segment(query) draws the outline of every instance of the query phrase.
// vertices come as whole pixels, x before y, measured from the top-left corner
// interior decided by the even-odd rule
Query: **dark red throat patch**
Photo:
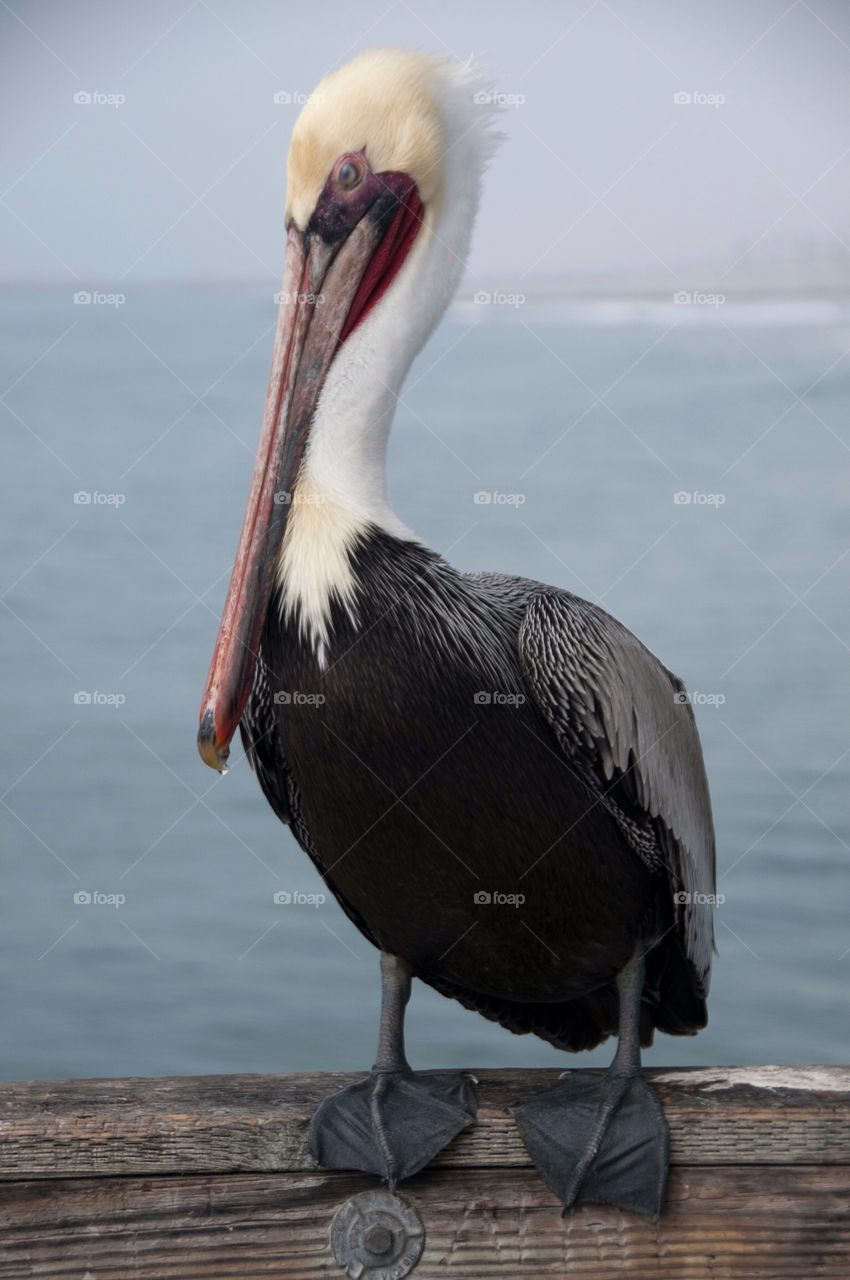
[[[404,175],[409,187],[400,197],[398,207],[390,217],[389,224],[377,249],[366,270],[355,295],[339,339],[341,345],[382,297],[406,259],[423,221],[423,206],[415,183]],[[400,177],[403,175],[380,175],[383,179]]]

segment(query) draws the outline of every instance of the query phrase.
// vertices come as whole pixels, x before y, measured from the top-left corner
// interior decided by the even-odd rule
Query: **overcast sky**
[[[504,113],[505,142],[489,176],[471,264],[476,271],[509,275],[590,270],[676,272],[695,262],[727,267],[753,245],[763,261],[808,244],[846,264],[850,225],[850,6],[845,0],[527,0],[390,0],[288,2],[283,0],[11,0],[0,7],[0,94],[5,136],[0,161],[0,278],[74,280],[94,288],[118,280],[276,278],[281,268],[285,157],[298,106],[274,103],[275,93],[306,94],[323,74],[365,47],[394,44],[479,57],[518,104]],[[120,104],[74,102],[75,93],[124,96]]]

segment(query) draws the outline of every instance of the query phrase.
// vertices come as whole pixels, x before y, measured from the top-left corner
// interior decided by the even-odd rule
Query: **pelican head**
[[[225,766],[231,741],[251,691],[264,622],[276,582],[285,590],[287,551],[292,559],[307,528],[320,548],[304,599],[320,644],[331,586],[344,601],[347,589],[347,547],[353,532],[370,520],[393,527],[386,500],[382,460],[396,397],[411,361],[447,306],[464,267],[484,169],[494,141],[478,80],[468,65],[402,50],[380,49],[363,53],[321,81],[295,123],[287,165],[286,249],[279,315],[258,456],[238,550],[202,704],[198,744],[203,761],[220,772]],[[308,521],[305,508],[318,491],[329,500],[324,511],[315,500]],[[321,595],[322,574],[334,575],[322,600]],[[327,529],[343,533],[328,540]]]

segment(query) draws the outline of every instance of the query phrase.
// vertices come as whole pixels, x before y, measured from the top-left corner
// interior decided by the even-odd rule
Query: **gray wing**
[[[713,946],[713,910],[701,896],[715,893],[715,843],[708,787],[696,725],[684,685],[620,623],[600,608],[560,590],[544,589],[531,594],[519,632],[519,652],[522,671],[565,756],[614,813],[637,853],[667,870],[684,948],[703,990],[707,992]]]

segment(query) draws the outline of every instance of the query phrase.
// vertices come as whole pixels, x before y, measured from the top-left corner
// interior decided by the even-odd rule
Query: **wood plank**
[[[0,1179],[157,1174],[291,1171],[304,1173],[314,1169],[305,1149],[308,1121],[321,1098],[360,1077],[350,1074],[320,1073],[11,1083],[0,1085]],[[839,1067],[807,1068],[768,1068],[748,1067],[646,1072],[662,1098],[671,1132],[671,1158],[674,1165],[778,1164],[850,1164],[850,1069]],[[554,1084],[557,1071],[494,1071],[478,1071],[479,1122],[455,1141],[434,1164],[447,1168],[527,1168],[530,1164],[506,1105]]]
[[[583,1208],[562,1220],[558,1204],[531,1170],[429,1170],[407,1183],[404,1191],[426,1221],[426,1251],[414,1274],[417,1280],[443,1280],[448,1272],[462,1280],[491,1280],[496,1274],[524,1279],[580,1276],[585,1280],[755,1280],[848,1280],[850,1265],[850,1167],[739,1167],[674,1168],[666,1208],[658,1226],[611,1209]],[[1,1280],[255,1280],[266,1275],[291,1280],[341,1275],[328,1246],[329,1226],[337,1207],[354,1192],[374,1185],[374,1179],[345,1174],[269,1174],[204,1177],[117,1178],[27,1182],[5,1186],[0,1193],[2,1231]]]

